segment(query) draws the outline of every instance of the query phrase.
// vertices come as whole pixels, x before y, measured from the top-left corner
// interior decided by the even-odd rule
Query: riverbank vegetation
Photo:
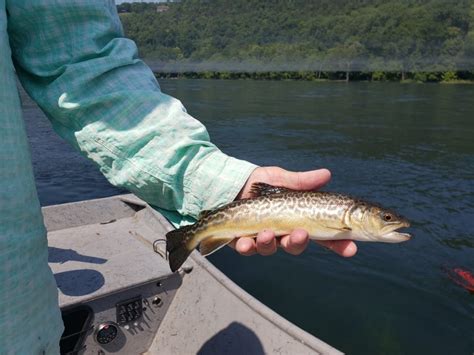
[[[261,1],[255,0],[183,0],[164,4],[148,3],[123,3],[118,7],[126,35],[136,41],[141,55],[159,76],[172,77],[236,79],[355,80],[387,81],[452,82],[474,80],[474,0],[449,1],[445,0],[343,0],[339,1],[323,0],[308,1],[288,0]]]

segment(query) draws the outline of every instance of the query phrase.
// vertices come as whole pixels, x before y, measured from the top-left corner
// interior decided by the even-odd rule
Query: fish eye
[[[383,216],[384,221],[388,222],[392,221],[393,217],[390,213],[384,213]]]

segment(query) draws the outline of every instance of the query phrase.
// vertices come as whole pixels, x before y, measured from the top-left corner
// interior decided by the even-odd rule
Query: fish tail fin
[[[173,230],[166,234],[166,249],[168,253],[169,265],[173,273],[178,270],[188,257],[194,248],[188,248],[189,233],[193,226],[186,226],[179,229]]]

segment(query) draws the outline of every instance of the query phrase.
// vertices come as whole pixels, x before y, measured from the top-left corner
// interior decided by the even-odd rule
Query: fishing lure
[[[472,294],[474,294],[474,275],[472,272],[458,268],[451,269],[453,270],[446,269],[447,275],[452,281],[465,289]]]

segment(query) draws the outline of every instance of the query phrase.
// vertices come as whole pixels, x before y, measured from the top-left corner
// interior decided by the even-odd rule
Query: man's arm
[[[196,218],[200,211],[211,209],[240,197],[245,197],[253,181],[276,183],[283,177],[281,186],[296,188],[301,175],[276,168],[257,168],[253,164],[230,157],[219,151],[210,141],[205,126],[187,114],[180,101],[162,93],[152,72],[137,56],[137,49],[133,41],[125,39],[113,0],[9,0],[7,6],[9,15],[8,28],[16,70],[24,87],[50,119],[56,132],[97,164],[100,170],[112,184],[125,188],[151,204],[170,211],[177,211],[180,215]],[[236,242],[235,247],[242,254],[248,255],[257,252],[265,256],[275,252],[277,242],[272,231],[262,231],[255,242],[242,238]],[[289,236],[281,238],[281,245],[288,253],[300,254],[307,245],[308,237],[306,232],[297,229]],[[355,252],[355,244],[347,242],[333,242],[325,245],[347,257]],[[299,185],[300,189],[314,188],[328,181],[330,176],[317,177],[310,172],[307,184]]]
[[[8,28],[16,70],[24,87],[50,119],[56,132],[97,164],[101,171],[112,184],[125,188],[153,205],[195,218],[201,210],[212,209],[235,198],[255,166],[247,162],[235,159],[224,154],[211,143],[205,127],[186,112],[180,101],[162,93],[153,73],[138,57],[135,43],[123,37],[122,29],[113,0],[70,0],[66,1],[46,0],[16,0],[7,2]]]

